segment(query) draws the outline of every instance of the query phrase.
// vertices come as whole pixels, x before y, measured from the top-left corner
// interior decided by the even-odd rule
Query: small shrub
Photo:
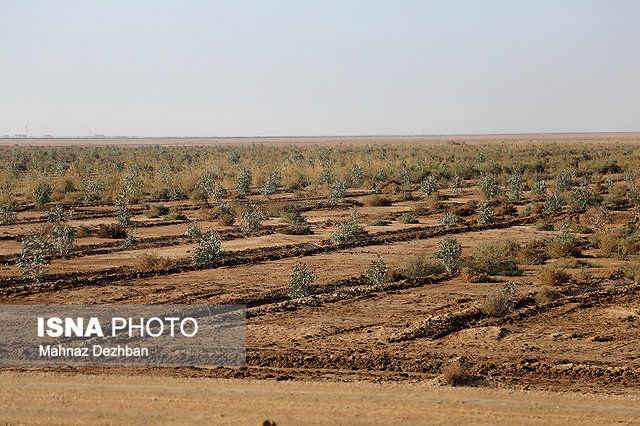
[[[398,221],[403,224],[416,224],[420,222],[418,220],[413,213],[407,212],[408,213],[403,213],[400,217],[399,215]]]
[[[517,252],[517,258],[518,263],[532,265],[543,265],[549,258],[545,241],[541,240],[534,240],[526,243],[522,246],[520,246]]]
[[[259,231],[262,227],[261,221],[264,217],[262,212],[259,208],[255,207],[250,210],[243,213],[242,218],[242,230],[247,234],[251,234]]]
[[[512,216],[516,214],[517,213],[517,209],[513,204],[509,203],[502,203],[498,205],[497,205],[495,209],[495,214],[501,216]]]
[[[457,269],[458,263],[459,258],[462,252],[462,247],[460,243],[453,237],[447,237],[440,242],[438,256],[442,259],[441,261],[446,271],[450,273]]]
[[[464,267],[461,272],[460,276],[465,282],[472,283],[483,283],[489,281],[489,277],[487,274],[479,272],[472,268]]]
[[[0,224],[9,224],[14,223],[17,219],[17,215],[10,203],[4,203],[0,205]]]
[[[192,264],[202,264],[217,261],[221,256],[221,239],[218,233],[213,231],[210,231],[203,235],[200,240],[198,245],[195,249],[192,258]]]
[[[344,181],[340,180],[334,182],[330,189],[329,195],[327,199],[329,203],[334,204],[339,204],[345,196],[346,192],[346,185]]]
[[[392,205],[392,201],[390,198],[386,197],[376,194],[370,194],[372,195],[365,196],[363,199],[363,204],[367,206],[388,206]]]
[[[470,381],[470,376],[465,372],[465,368],[462,362],[458,359],[454,359],[444,366],[440,375],[439,378],[442,384],[450,386],[460,386],[466,384]]]
[[[503,316],[511,310],[513,305],[513,296],[517,293],[517,288],[513,282],[509,281],[502,287],[489,290],[477,301],[476,306],[481,312],[488,316]]]
[[[454,224],[462,222],[462,220],[459,216],[452,214],[450,214],[447,210],[439,220],[439,223],[443,225],[446,229],[450,229]]]
[[[42,275],[44,266],[50,263],[49,257],[52,251],[52,246],[47,235],[37,232],[33,232],[23,238],[21,252],[16,262],[17,267],[21,274],[30,279],[37,281]]]
[[[188,225],[184,235],[190,238],[201,238],[203,234],[200,227],[197,223],[193,222]]]
[[[548,287],[542,287],[535,295],[535,300],[537,304],[544,304],[549,303],[557,299],[561,295],[555,289]]]
[[[537,272],[537,276],[541,283],[541,284],[551,286],[557,286],[561,284],[569,282],[571,277],[564,269],[547,266],[542,268]]]
[[[552,231],[555,229],[554,224],[549,222],[544,221],[540,221],[536,226],[536,230],[541,231]]]
[[[376,260],[372,261],[368,268],[365,270],[364,275],[369,281],[373,285],[377,285],[381,284],[385,282],[388,269],[386,262],[379,256]]]
[[[477,209],[477,202],[474,200],[461,205],[456,205],[451,208],[451,213],[455,215],[464,217],[473,215]]]
[[[148,272],[164,270],[170,268],[176,263],[170,259],[160,256],[156,253],[142,253],[135,256],[134,259],[133,269],[138,272]]]
[[[261,190],[262,194],[267,198],[274,194],[277,191],[281,184],[281,178],[280,173],[275,173],[268,178],[263,186]]]
[[[494,221],[493,214],[488,203],[484,203],[478,208],[477,223],[480,226],[485,226],[490,224]]]
[[[420,186],[419,191],[424,197],[428,197],[437,192],[439,188],[439,184],[438,179],[435,175],[430,175],[425,178],[422,182]]]
[[[374,219],[367,224],[370,226],[386,226],[390,225],[390,222],[382,219]]]
[[[157,204],[150,206],[144,211],[144,215],[150,218],[157,218],[169,214],[170,210],[169,208],[161,204]]]
[[[546,201],[544,205],[544,211],[547,213],[554,213],[562,211],[564,202],[562,195],[558,191],[554,191],[549,197]]]
[[[415,278],[444,273],[445,271],[444,265],[440,262],[435,263],[429,261],[425,254],[417,254],[407,258],[396,271],[400,275],[405,278],[415,279]]]
[[[239,194],[244,195],[249,193],[252,182],[252,174],[250,170],[243,170],[238,176],[236,180],[236,188]]]
[[[635,255],[640,253],[640,237],[630,229],[625,227],[603,231],[596,233],[593,238],[595,245],[599,250],[601,256],[606,257],[614,257],[622,259],[626,259],[630,256]]]
[[[295,265],[291,274],[289,275],[290,279],[289,286],[289,295],[291,299],[294,299],[307,296],[311,294],[311,290],[310,287],[317,276],[305,263],[300,262]]]
[[[163,217],[164,220],[169,221],[187,221],[188,217],[184,214],[178,211],[173,211]]]
[[[341,222],[337,229],[330,235],[330,241],[334,244],[348,244],[359,240],[365,237],[367,233],[362,226],[357,223],[354,219],[349,219]]]
[[[484,243],[477,246],[473,254],[472,267],[479,272],[491,275],[518,276],[523,272],[518,267],[515,259],[515,255],[517,251],[517,244],[510,241],[498,242]]]
[[[124,238],[126,235],[126,229],[118,223],[114,223],[112,224],[102,224],[98,225],[98,229],[96,232],[96,236],[100,238],[104,238],[117,239]]]
[[[552,258],[571,257],[580,256],[581,254],[580,244],[574,235],[566,230],[563,230],[561,233],[555,236],[546,243],[549,256]]]
[[[499,185],[495,178],[491,175],[485,174],[481,179],[479,183],[479,187],[482,192],[487,200],[491,201],[495,199],[499,195],[500,191]]]

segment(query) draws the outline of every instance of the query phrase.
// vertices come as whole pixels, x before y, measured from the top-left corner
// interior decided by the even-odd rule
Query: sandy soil
[[[46,372],[1,372],[0,377],[0,421],[14,423],[197,423],[260,424],[267,419],[280,425],[341,423],[345,424],[432,423],[553,424],[597,424],[640,421],[640,398],[636,395],[613,396],[491,389],[437,387],[427,384],[395,384],[303,382],[192,378],[68,375]]]

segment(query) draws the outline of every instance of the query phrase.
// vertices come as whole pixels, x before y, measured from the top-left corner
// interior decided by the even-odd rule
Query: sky
[[[410,135],[552,132],[640,131],[640,0],[542,0],[410,1],[406,0],[239,1],[0,0],[0,135],[20,133],[61,136],[107,135],[146,136]]]

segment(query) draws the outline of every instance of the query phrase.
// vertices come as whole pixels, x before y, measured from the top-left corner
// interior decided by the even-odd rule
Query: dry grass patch
[[[565,269],[547,266],[540,269],[536,274],[541,284],[549,286],[557,286],[569,282],[572,276],[564,270]]]
[[[163,270],[171,267],[175,265],[175,261],[161,256],[156,253],[150,252],[147,252],[136,255],[134,258],[133,269],[138,272],[147,272]]]

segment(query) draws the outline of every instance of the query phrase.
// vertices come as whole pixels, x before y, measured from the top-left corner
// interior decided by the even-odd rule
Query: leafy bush
[[[439,220],[440,225],[441,224],[447,229],[451,228],[454,224],[462,222],[462,219],[458,216],[454,214],[450,214],[447,210]]]
[[[252,182],[252,174],[250,170],[246,170],[241,171],[236,180],[236,188],[239,194],[244,195],[249,193]]]
[[[47,219],[48,223],[57,224],[65,222],[71,218],[74,212],[70,210],[66,212],[63,207],[59,205],[54,206],[48,213]]]
[[[242,218],[242,230],[247,234],[251,234],[259,231],[262,227],[261,221],[264,217],[263,212],[257,207],[253,207],[252,209],[247,211],[243,213]]]
[[[360,225],[353,219],[349,219],[340,223],[338,227],[335,231],[331,233],[330,238],[331,243],[336,244],[348,244],[359,240],[365,237],[367,233],[364,228]]]
[[[330,192],[328,198],[328,202],[332,204],[339,204],[345,196],[346,192],[346,185],[344,181],[340,180],[334,182],[330,189]]]
[[[478,208],[477,213],[477,223],[479,226],[483,226],[491,224],[494,220],[493,215],[488,203],[485,202]]]
[[[482,192],[487,200],[491,201],[495,199],[499,195],[500,191],[499,185],[495,178],[491,175],[485,174],[481,179],[479,183],[479,187]]]
[[[128,207],[128,203],[125,196],[119,193],[115,200],[116,212],[116,219],[118,223],[123,227],[128,227],[132,225],[131,213]]]
[[[51,201],[51,197],[53,190],[49,183],[43,182],[36,186],[33,190],[33,196],[34,202],[37,207],[41,207]]]
[[[439,187],[439,183],[438,178],[434,175],[430,175],[424,179],[421,184],[419,190],[421,194],[425,197],[431,196],[433,194],[438,191]]]
[[[53,249],[50,241],[47,235],[37,232],[32,232],[23,238],[21,252],[16,262],[19,272],[26,277],[37,281],[42,275],[44,266],[50,263],[49,257]]]
[[[510,200],[517,203],[521,201],[523,188],[523,184],[522,171],[519,169],[512,171],[507,181],[507,190]]]
[[[69,256],[73,250],[75,245],[75,230],[64,223],[57,223],[52,228],[49,233],[51,248],[52,246],[52,254],[56,254],[64,256]]]
[[[161,216],[164,216],[168,214],[170,210],[169,208],[161,204],[154,204],[154,205],[147,207],[144,212],[145,216],[149,217],[150,218],[157,218]]]
[[[377,285],[381,284],[385,282],[388,269],[388,267],[386,263],[379,255],[376,260],[372,261],[368,268],[365,270],[364,275],[369,281],[372,285]]]
[[[564,202],[562,195],[558,191],[554,191],[549,197],[546,201],[544,207],[544,211],[547,213],[553,213],[562,211]]]
[[[130,229],[125,231],[124,239],[123,240],[122,244],[124,248],[131,248],[138,244],[138,240],[136,234],[137,229],[136,228],[132,228]]]
[[[459,258],[462,252],[462,247],[460,243],[453,237],[447,237],[441,241],[439,246],[438,257],[440,257],[443,265],[447,272],[451,272],[457,269],[458,263]]]
[[[197,223],[193,222],[191,222],[187,227],[187,228],[184,235],[190,238],[201,238],[203,234],[200,227]]]
[[[541,179],[537,180],[535,180],[531,186],[531,189],[534,195],[539,198],[544,199],[547,197],[547,186],[545,181]]]
[[[414,224],[419,223],[418,219],[416,217],[413,213],[409,212],[407,212],[398,217],[398,221],[403,224]]]
[[[281,184],[281,178],[280,173],[276,173],[269,176],[262,188],[261,192],[265,197],[269,197],[277,191]]]
[[[13,206],[9,203],[0,204],[0,224],[9,224],[14,223],[17,219],[17,215],[13,208]]]
[[[291,299],[294,299],[308,296],[311,292],[310,286],[317,277],[315,273],[304,263],[300,262],[295,265],[293,270],[289,277],[290,277],[289,288],[289,295]]]
[[[105,190],[104,185],[102,181],[98,179],[93,179],[85,181],[82,191],[82,195],[84,202],[88,203],[92,203],[101,200],[104,194]]]
[[[349,169],[349,183],[350,183],[352,187],[358,187],[362,185],[363,179],[363,170],[361,166],[357,164],[353,164]]]
[[[221,239],[218,233],[214,231],[210,231],[203,235],[200,240],[198,245],[195,249],[192,258],[192,264],[202,264],[217,261],[221,256]]]
[[[582,185],[572,189],[570,193],[570,206],[573,211],[585,211],[589,203],[590,197],[590,189],[586,185]]]
[[[453,195],[458,196],[463,185],[463,181],[461,177],[456,174],[452,180],[451,186]]]

